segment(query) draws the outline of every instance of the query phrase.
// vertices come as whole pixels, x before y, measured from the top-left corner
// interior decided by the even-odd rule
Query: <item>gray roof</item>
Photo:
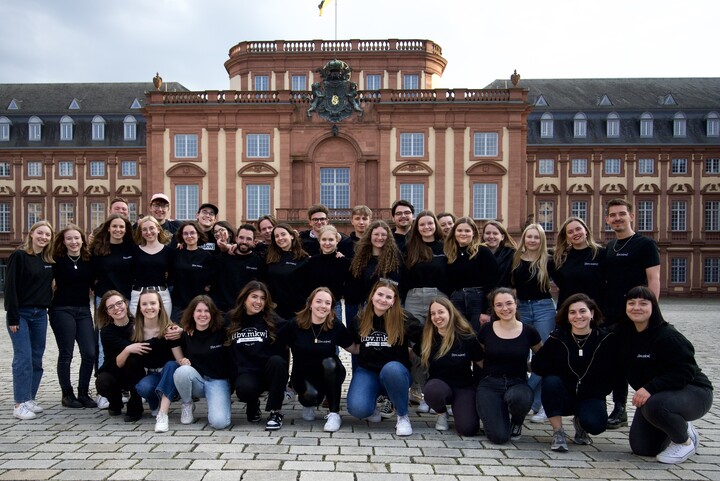
[[[151,81],[140,83],[81,83],[15,84],[0,84],[0,116],[55,115],[61,114],[78,115],[91,113],[106,114],[129,114],[140,115],[140,110],[130,108],[136,98],[143,107],[145,103],[145,91],[155,90]],[[162,86],[162,90],[175,91],[188,91],[188,89],[176,82],[170,82]],[[68,110],[73,99],[78,99],[80,110]],[[14,98],[17,102],[20,110],[8,110],[8,106]]]
[[[720,78],[611,78],[601,79],[521,79],[519,87],[529,89],[529,102],[534,105],[539,95],[543,95],[549,106],[541,108],[553,111],[560,110],[584,111],[598,109],[608,111],[629,109],[634,110],[666,109],[675,111],[693,109],[700,109],[708,111],[720,110]],[[506,88],[508,81],[497,79],[485,88]],[[670,93],[678,105],[664,105],[660,102]],[[598,102],[604,95],[608,96],[613,106],[599,106]]]

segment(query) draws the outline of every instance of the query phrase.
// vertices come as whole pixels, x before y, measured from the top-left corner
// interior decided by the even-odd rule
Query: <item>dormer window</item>
[[[132,141],[136,140],[137,121],[133,115],[129,115],[125,117],[123,124],[124,126],[124,140],[128,141]]]
[[[646,112],[641,115],[640,120],[640,137],[644,138],[648,138],[653,137],[654,129],[653,115],[648,112]]]
[[[687,120],[685,114],[681,112],[679,112],[674,115],[673,120],[673,136],[683,138],[681,137],[686,137],[687,133]]]
[[[0,141],[9,141],[10,135],[10,129],[12,122],[6,117],[2,116],[0,119]]]
[[[101,141],[105,139],[105,120],[100,116],[95,116],[92,121],[92,141]]]
[[[73,138],[73,128],[74,122],[72,118],[68,116],[63,116],[60,120],[60,141],[71,141]]]
[[[40,118],[36,116],[32,116],[28,121],[28,129],[29,127],[28,136],[29,141],[40,141],[41,139],[43,122]]]
[[[614,112],[607,115],[606,122],[606,136],[609,138],[615,138],[619,137],[620,126],[620,122],[619,115]]]
[[[706,117],[706,136],[711,137],[720,137],[720,115],[716,112],[710,112]]]
[[[585,138],[587,135],[587,116],[583,113],[580,112],[575,115],[574,120],[574,138]]]
[[[542,115],[541,119],[540,128],[541,138],[553,138],[553,117],[551,113],[547,112]]]

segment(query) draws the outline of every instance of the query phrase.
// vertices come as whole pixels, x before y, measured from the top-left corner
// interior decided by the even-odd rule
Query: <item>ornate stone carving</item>
[[[358,101],[358,88],[356,83],[349,80],[352,69],[345,62],[338,60],[332,60],[321,69],[316,70],[323,80],[312,84],[311,105],[306,114],[311,117],[313,112],[317,112],[320,117],[331,122],[338,122],[352,115],[353,111],[358,112],[361,117],[364,113]]]

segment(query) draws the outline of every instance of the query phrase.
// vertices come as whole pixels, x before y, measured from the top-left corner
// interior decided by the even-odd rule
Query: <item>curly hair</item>
[[[354,278],[360,278],[364,269],[368,264],[373,255],[372,234],[376,229],[381,228],[387,233],[387,239],[378,258],[377,266],[374,275],[378,277],[387,277],[390,273],[397,272],[401,265],[400,254],[393,235],[388,224],[381,220],[376,220],[369,225],[364,234],[357,243],[355,247],[355,254],[351,262],[350,271]]]

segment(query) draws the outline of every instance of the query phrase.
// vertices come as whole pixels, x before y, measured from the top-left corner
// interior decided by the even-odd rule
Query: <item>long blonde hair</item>
[[[138,306],[136,314],[132,339],[133,342],[141,342],[145,341],[144,336],[144,325],[145,319],[140,308],[140,299],[142,295],[151,294],[155,294],[159,302],[158,325],[158,333],[157,338],[163,338],[167,329],[171,324],[171,322],[168,315],[159,292],[153,289],[143,288],[138,299]]]
[[[296,314],[297,325],[302,329],[310,329],[312,326],[312,317],[311,306],[314,299],[318,293],[323,292],[329,294],[331,298],[331,308],[326,318],[321,327],[321,331],[328,331],[332,329],[334,324],[336,301],[330,289],[326,287],[320,286],[313,290],[307,299],[305,307]]]
[[[32,235],[37,228],[44,226],[50,229],[51,238],[47,245],[43,249],[41,253],[42,260],[48,263],[54,263],[54,252],[53,241],[54,231],[52,226],[48,220],[40,220],[32,225],[21,248],[28,254],[35,255],[33,247]]]
[[[445,336],[443,336],[437,353],[434,359],[438,359],[446,355],[453,347],[457,337],[464,338],[470,338],[476,336],[471,326],[449,299],[442,297],[438,297],[433,299],[428,308],[427,319],[423,328],[421,348],[421,363],[426,369],[429,367],[433,344],[434,337],[438,333],[437,329],[431,320],[430,311],[433,304],[440,304],[449,312],[448,330]]]
[[[520,244],[514,255],[511,269],[513,277],[515,271],[521,263],[522,259],[522,254],[526,252],[525,239],[528,231],[533,229],[538,231],[541,243],[538,249],[539,253],[538,257],[530,262],[530,278],[535,278],[542,292],[548,292],[550,289],[549,275],[547,267],[548,260],[547,243],[545,232],[541,225],[534,223],[527,226],[524,230],[521,236]]]
[[[553,256],[556,269],[558,269],[566,262],[569,251],[574,248],[568,243],[566,229],[571,222],[578,222],[585,229],[587,246],[592,250],[592,259],[596,258],[600,250],[600,245],[595,242],[592,236],[592,232],[585,222],[580,217],[571,216],[565,220],[558,232],[555,249]]]
[[[373,325],[374,309],[372,299],[378,288],[383,287],[387,288],[393,291],[395,298],[393,305],[383,314],[384,325],[387,336],[388,343],[391,345],[400,345],[404,343],[405,325],[405,316],[400,304],[400,295],[396,283],[388,279],[380,279],[374,285],[368,298],[366,306],[361,315],[358,330],[361,337],[369,336],[372,331]]]

